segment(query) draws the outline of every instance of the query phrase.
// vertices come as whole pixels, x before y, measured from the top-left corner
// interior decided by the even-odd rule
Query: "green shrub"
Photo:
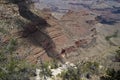
[[[0,52],[0,62],[4,62],[6,60],[6,56]]]
[[[106,76],[102,76],[101,79],[102,80],[120,80],[120,70],[116,71],[113,69],[108,69],[106,72]]]
[[[81,74],[80,76],[80,70],[77,68],[69,67],[67,71],[63,71],[60,76],[61,76],[63,80],[80,80],[81,78],[80,79]]]
[[[32,75],[33,71],[32,73],[32,67],[29,65],[25,66],[27,65],[23,65],[27,62],[18,61],[12,58],[10,61],[8,61],[6,65],[0,65],[0,80],[29,80],[29,76],[30,77],[35,75]]]
[[[92,74],[96,74],[100,71],[98,71],[99,65],[97,62],[86,62],[84,63],[75,65],[77,66],[75,67],[70,67],[65,71],[63,71],[60,75],[61,78],[62,76],[63,80],[81,80],[81,76],[84,75],[87,77],[85,78],[89,78],[89,76],[87,75]]]
[[[52,73],[50,69],[49,68],[49,64],[51,63],[48,62],[42,63],[42,61],[39,68],[43,71],[40,72],[41,76],[46,76],[51,77],[52,75]]]
[[[120,46],[119,49],[115,51],[115,61],[120,62]]]
[[[0,80],[29,80],[29,77],[32,76],[33,72],[32,70],[34,67],[29,65],[26,61],[22,60],[20,60],[16,59],[14,55],[13,55],[15,48],[16,50],[17,41],[15,39],[11,39],[7,45],[4,45],[5,48],[1,49],[0,52]],[[9,53],[11,54],[6,54],[5,52]]]
[[[11,39],[6,47],[6,52],[11,53],[16,49],[17,41],[16,39]]]
[[[108,41],[112,38],[116,38],[118,35],[118,31],[116,31],[113,35],[107,36],[104,38]]]
[[[50,63],[49,61],[49,66],[51,66],[51,69],[55,69],[59,67],[58,63],[56,59],[53,59]]]
[[[81,67],[81,72],[84,73],[89,73],[94,74],[98,73],[98,69],[99,65],[97,62],[85,62]]]
[[[7,34],[9,32],[3,28],[0,28],[0,33],[5,34]]]

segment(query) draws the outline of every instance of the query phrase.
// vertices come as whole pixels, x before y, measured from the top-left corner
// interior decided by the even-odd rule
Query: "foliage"
[[[6,47],[6,52],[12,53],[15,49],[17,44],[17,40],[15,39],[11,39]]]
[[[33,75],[36,73],[32,72],[32,69],[30,65],[28,64],[27,66],[23,65],[27,62],[22,61],[18,61],[15,59],[11,58],[11,60],[7,62],[8,63],[4,65],[0,65],[0,80],[29,80],[30,75],[31,76],[35,76]]]
[[[9,32],[3,28],[0,28],[0,33],[7,34]]]
[[[115,61],[120,62],[120,46],[118,50],[116,50],[116,52],[115,55],[116,53],[115,58],[117,60]]]
[[[63,71],[60,76],[64,79],[62,80],[80,80],[81,78],[80,79],[81,74],[80,76],[80,72],[79,68],[77,68],[69,67],[67,71]]]
[[[101,77],[100,76],[100,80],[120,80],[120,70],[116,70],[111,68],[108,68],[106,71],[106,75]],[[118,48],[115,52],[115,58],[116,60],[114,61],[120,62],[120,46],[119,49]]]
[[[6,60],[6,56],[3,56],[5,55],[0,52],[0,62],[2,62]]]
[[[99,64],[96,62],[87,62],[83,63],[81,65],[79,64],[76,65],[76,67],[70,67],[65,71],[62,72],[60,76],[64,79],[62,80],[81,80],[81,76],[83,75],[87,78],[91,78],[89,76],[89,74],[97,74],[99,72],[98,69]]]
[[[50,63],[49,61],[49,66],[51,66],[51,69],[55,69],[59,67],[58,63],[56,59],[53,59]]]
[[[48,77],[52,76],[52,73],[48,66],[49,66],[47,63],[43,63],[41,66],[42,71],[41,72],[42,75],[44,76],[48,76]]]
[[[41,72],[42,76],[46,76],[51,77],[52,75],[52,73],[50,69],[55,69],[59,67],[57,60],[54,59],[52,60],[51,61],[42,63],[42,61],[40,67],[42,71]]]
[[[116,31],[113,35],[107,36],[104,38],[108,41],[112,38],[116,38],[118,35],[118,31]]]
[[[12,39],[8,42],[9,43],[3,46],[4,48],[0,50],[0,80],[29,80],[29,76],[35,76],[33,75],[34,73],[32,69],[35,68],[23,60],[20,60],[16,59],[14,54],[16,53],[14,52],[16,49],[17,44],[17,40],[16,39]],[[6,54],[6,52],[9,53],[11,54]]]
[[[93,74],[98,73],[98,69],[99,65],[97,62],[85,62],[81,67],[81,72],[83,73],[87,73],[85,72]]]
[[[120,80],[120,70],[116,71],[113,69],[108,69],[106,72],[107,75],[106,76],[102,76],[101,79],[102,80]]]

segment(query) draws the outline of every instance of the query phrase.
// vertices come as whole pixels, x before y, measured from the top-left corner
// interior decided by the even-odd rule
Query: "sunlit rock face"
[[[103,9],[95,9],[95,5],[93,9],[92,10],[89,6],[92,2],[92,0],[81,0],[81,2],[86,2],[86,6],[82,4],[82,7],[77,7],[81,4],[74,0],[75,1],[71,1],[69,5],[73,5],[73,7],[68,7],[70,9],[66,9],[67,7],[61,7],[64,9],[60,9],[59,10],[60,6],[53,8],[47,6],[42,8],[37,7],[37,2],[36,0],[34,5],[37,9],[33,8],[30,4],[30,7],[23,2],[20,2],[19,6],[16,5],[16,4],[10,7],[10,5],[4,7],[0,7],[0,14],[1,22],[0,29],[0,44],[2,44],[0,47],[4,46],[0,49],[5,48],[5,51],[1,51],[4,53],[8,53],[9,47],[11,48],[12,46],[16,45],[15,47],[16,51],[14,52],[13,57],[15,57],[15,60],[29,61],[31,65],[31,63],[38,64],[38,68],[40,63],[41,65],[43,60],[44,63],[45,61],[50,62],[51,59],[55,59],[59,60],[64,63],[67,62],[71,62],[75,63],[79,62],[83,64],[87,61],[94,62],[94,61],[100,63],[101,66],[115,67],[119,68],[119,64],[116,64],[116,62],[120,57],[116,57],[118,58],[117,60],[112,58],[112,56],[114,56],[115,49],[119,46],[120,46],[120,32],[119,11],[120,7],[114,6],[115,10],[110,8],[106,9],[101,8]],[[39,74],[40,70],[36,68],[36,80],[39,80],[40,78]],[[61,71],[58,69],[51,71],[55,74],[55,75],[60,73]],[[23,14],[24,15],[20,15],[19,9],[20,7]],[[103,5],[102,0],[98,2],[98,3]],[[53,3],[53,5],[58,5],[60,4]],[[109,24],[113,21],[114,24]],[[10,34],[6,32],[7,29]],[[9,54],[8,55],[8,61],[9,59]],[[91,79],[94,80],[98,80],[96,79]],[[52,3],[50,1],[50,0],[48,2]],[[65,0],[66,2],[69,0]],[[61,3],[64,4],[66,3]],[[35,66],[30,66],[33,67]],[[29,73],[29,68],[28,71]],[[100,75],[101,77],[101,72]],[[57,80],[59,79],[54,79]]]
[[[34,48],[33,53],[26,58],[31,61],[36,62],[39,57],[42,57],[43,60],[49,60],[48,54],[54,55],[52,54],[58,54],[53,57],[61,56],[68,60],[72,62],[75,62],[79,60],[82,60],[94,57],[102,56],[103,53],[102,52],[109,49],[109,46],[111,46],[108,41],[105,40],[105,37],[108,36],[113,35],[116,30],[118,30],[118,35],[120,31],[119,24],[120,23],[116,23],[112,25],[104,24],[100,21],[105,21],[103,20],[109,21],[110,17],[112,17],[112,20],[117,20],[114,18],[120,14],[118,12],[116,16],[116,14],[112,13],[114,8],[119,9],[118,7],[119,5],[113,7],[109,4],[110,2],[102,0],[34,0],[34,5],[36,9],[36,11],[42,11],[46,13],[48,12],[51,14],[43,16],[47,22],[50,26],[51,27],[47,27],[44,29],[39,31],[39,30],[32,34],[28,39],[33,40],[32,44],[31,49]],[[119,44],[118,45],[120,39],[118,38],[112,38],[114,39],[110,39],[112,43],[118,46]],[[103,16],[109,13],[110,15],[108,17],[104,16],[106,17]],[[101,16],[100,19],[96,18],[97,16]],[[113,2],[113,4],[117,4],[114,0]],[[33,43],[37,45],[38,46],[33,46]],[[114,14],[115,15],[112,15],[110,14]],[[41,46],[38,45],[39,43]],[[99,6],[99,7],[97,6],[98,4]],[[115,11],[120,11],[118,10],[117,10]],[[49,47],[50,45],[50,49]]]

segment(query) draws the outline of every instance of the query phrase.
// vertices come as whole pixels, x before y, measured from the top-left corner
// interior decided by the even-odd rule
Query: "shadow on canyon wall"
[[[36,46],[42,47],[46,52],[49,57],[59,60],[62,62],[63,62],[62,58],[60,57],[58,53],[55,49],[56,47],[53,41],[49,35],[48,35],[46,31],[45,33],[45,29],[48,27],[51,27],[47,22],[46,20],[30,11],[29,7],[27,6],[30,5],[26,3],[26,0],[9,0],[9,2],[17,5],[19,9],[19,14],[24,18],[30,21],[31,22],[27,24],[23,26],[22,25],[23,31],[21,31],[21,35],[24,39],[25,38],[31,43]]]
[[[118,22],[117,21],[116,19],[107,17],[107,18],[101,15],[102,16],[98,16],[94,19],[103,24],[112,25],[113,25]]]

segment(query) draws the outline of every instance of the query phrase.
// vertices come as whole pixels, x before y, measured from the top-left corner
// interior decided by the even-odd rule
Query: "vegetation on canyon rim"
[[[43,70],[40,74],[40,76],[46,76],[50,77],[52,76],[51,71],[49,68],[50,65],[51,67],[51,69],[55,69],[61,66],[61,64],[60,66],[56,60],[54,60],[49,62],[45,62],[41,64],[33,64],[29,63],[23,58],[17,55],[19,54],[15,52],[20,44],[18,44],[18,40],[14,37],[10,35],[10,31],[6,30],[9,28],[15,26],[9,25],[13,23],[10,22],[5,20],[0,20],[0,25],[2,25],[2,27],[0,27],[0,38],[2,34],[3,35],[5,36],[3,37],[10,36],[10,38],[9,40],[2,43],[3,42],[0,42],[0,80],[29,80],[30,77],[34,77],[36,76],[35,69],[38,68],[43,69]],[[66,70],[61,73],[63,74],[59,74],[58,77],[62,78],[62,80],[82,80],[82,76],[83,77],[90,79],[92,75],[98,75],[100,74],[99,69],[100,63],[96,61],[97,62],[87,61],[85,62],[76,64],[76,67],[70,67]],[[100,77],[101,80],[120,80],[120,71],[118,70],[112,69],[108,68],[110,69],[105,69],[105,75]],[[116,62],[120,62],[120,48],[113,53],[115,53],[114,60]],[[114,34],[110,36],[106,36],[105,38],[108,42],[111,38],[116,38],[118,34],[118,32],[115,32]],[[15,27],[18,26],[24,25],[25,24],[19,21],[15,20],[16,24]],[[24,1],[22,0],[8,0],[15,4],[19,3],[16,1]],[[7,26],[7,28],[4,27]],[[10,20],[12,21],[11,18]]]
[[[23,60],[18,60],[20,59],[16,58],[17,56],[13,55],[17,53],[14,53],[15,47],[16,45],[17,47],[17,41],[14,41],[12,38],[9,43],[5,46],[4,47],[0,52],[0,80],[14,80],[12,79],[17,80],[29,80],[29,77],[37,75],[35,73],[35,69],[36,67],[42,69],[44,69],[44,73],[43,70],[40,74],[40,76],[50,76],[48,77],[52,76],[49,67],[50,65],[52,69],[58,68],[59,66],[56,60],[54,60],[51,62],[46,62],[42,64],[44,65],[33,65],[29,64]],[[95,62],[83,62],[85,63],[80,63],[76,64],[76,67],[70,67],[65,71],[64,71],[60,74],[57,76],[62,78],[62,80],[68,80],[66,79],[73,80],[82,80],[82,76],[84,75],[85,77],[89,79],[93,74],[98,75],[99,73],[99,63]],[[106,73],[105,71],[106,76],[100,76],[101,80],[119,80],[120,78],[120,70],[116,71],[113,69],[106,69]],[[119,56],[120,57],[119,53],[120,51],[120,47],[119,49],[115,51],[115,55],[117,56],[117,60]]]

